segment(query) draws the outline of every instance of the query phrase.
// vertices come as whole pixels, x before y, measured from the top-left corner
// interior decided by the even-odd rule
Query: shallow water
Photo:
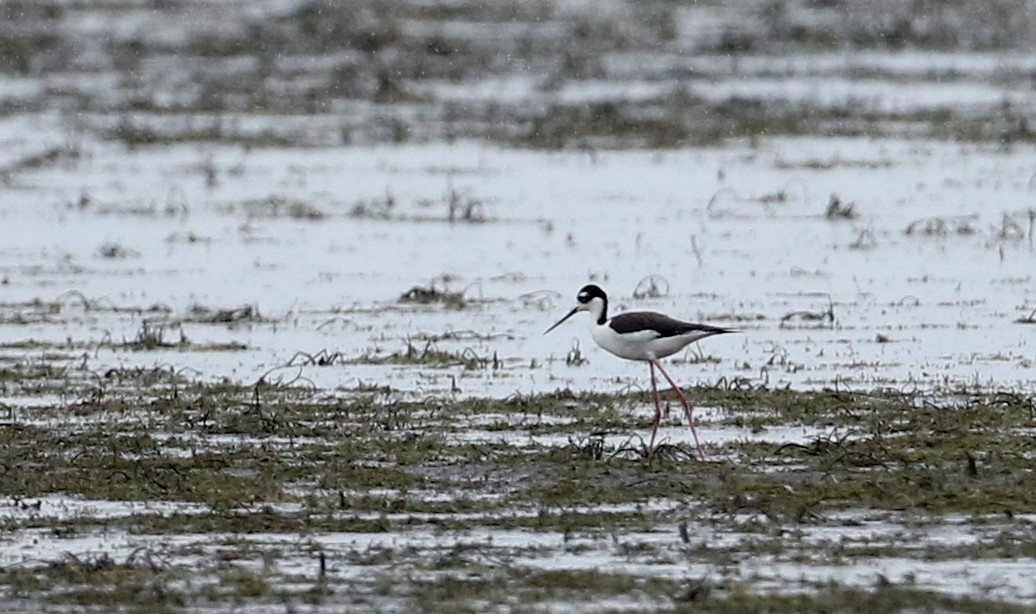
[[[284,377],[304,376],[321,387],[388,382],[400,390],[428,393],[460,388],[466,394],[494,396],[559,388],[611,390],[648,384],[642,367],[615,359],[593,346],[579,318],[544,337],[541,331],[563,314],[580,284],[595,280],[611,292],[612,310],[647,309],[738,328],[742,334],[709,339],[670,366],[675,378],[684,383],[739,378],[776,385],[864,387],[975,383],[1014,387],[1032,384],[1029,327],[1015,322],[1036,308],[1031,284],[1034,254],[1027,215],[1036,150],[1018,145],[1007,152],[975,145],[859,140],[776,139],[697,151],[570,153],[525,152],[473,144],[246,152],[237,147],[191,146],[134,150],[85,139],[80,160],[18,175],[0,205],[5,233],[0,265],[4,280],[0,333],[3,343],[63,348],[94,370],[141,365],[191,369],[205,377],[248,381],[322,351],[357,364],[289,367]],[[474,357],[497,368],[378,366],[365,360],[405,351],[408,344]],[[402,304],[398,298],[414,286],[464,293],[464,309]],[[175,347],[133,352],[106,346],[137,338],[145,321]],[[226,324],[191,322],[203,318],[210,312],[252,306],[260,317]],[[828,220],[823,214],[831,193],[854,205],[856,220]],[[448,222],[449,196],[477,203],[472,220]],[[947,219],[939,237],[906,232],[912,223],[934,217]],[[381,220],[353,210],[388,195],[394,203]],[[632,298],[639,282],[654,275],[659,297]],[[565,364],[564,357],[576,347],[588,364]],[[207,187],[202,167],[215,168],[215,185]],[[808,319],[831,309],[835,321]]]

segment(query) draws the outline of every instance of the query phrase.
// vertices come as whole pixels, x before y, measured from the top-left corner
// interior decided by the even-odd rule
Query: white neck
[[[601,324],[602,316],[606,317],[607,305],[606,301],[598,297],[594,297],[590,302],[585,305],[584,309],[592,315],[593,319],[592,325],[595,326]]]

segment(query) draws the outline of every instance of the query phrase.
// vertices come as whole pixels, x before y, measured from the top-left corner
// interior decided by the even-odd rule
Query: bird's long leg
[[[654,361],[649,361],[649,364],[654,402],[656,411],[654,419],[652,432],[648,449],[649,456],[653,453],[654,445],[662,414],[659,397],[654,366]]]
[[[693,416],[692,410],[685,396],[676,383],[662,367],[657,361],[652,360],[651,362],[663,375],[676,393],[684,407],[695,442],[701,460],[705,461],[705,455],[698,435]]]

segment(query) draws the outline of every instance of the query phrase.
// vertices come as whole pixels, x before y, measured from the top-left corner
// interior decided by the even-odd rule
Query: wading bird
[[[662,414],[655,373],[656,368],[662,373],[683,404],[690,427],[692,431],[700,458],[704,461],[704,454],[693,418],[692,410],[685,396],[676,383],[662,367],[658,360],[676,353],[688,345],[706,337],[735,331],[718,327],[681,321],[660,313],[641,311],[623,313],[610,318],[607,314],[608,300],[605,291],[593,283],[583,287],[577,295],[577,304],[572,310],[544,332],[546,334],[577,313],[583,311],[589,312],[594,318],[591,328],[592,338],[599,347],[621,358],[649,363],[653,395],[656,410],[648,452],[652,453]]]

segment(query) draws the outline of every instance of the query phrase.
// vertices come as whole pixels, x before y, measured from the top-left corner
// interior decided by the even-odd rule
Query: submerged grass
[[[878,587],[870,591],[846,587],[825,587],[816,592],[790,595],[770,594],[757,594],[738,591],[726,596],[710,597],[701,601],[693,601],[680,604],[674,611],[725,614],[736,614],[756,612],[785,613],[810,612],[837,612],[862,614],[876,612],[925,612],[994,613],[1012,614],[1027,611],[1023,607],[978,597],[955,597],[906,586],[893,585]]]
[[[859,100],[786,100],[775,94],[732,94],[720,99],[696,95],[698,88],[745,79],[864,79],[901,85],[935,81],[996,87],[1028,78],[1026,66],[1009,58],[1032,47],[1033,19],[1023,0],[856,4],[831,2],[819,7],[757,2],[728,7],[653,2],[648,12],[628,0],[617,2],[613,12],[543,0],[524,7],[464,0],[447,7],[382,0],[364,0],[345,7],[324,1],[306,2],[286,11],[267,6],[244,14],[223,5],[185,0],[160,7],[103,4],[80,9],[88,18],[55,30],[69,9],[56,2],[0,4],[11,27],[0,33],[0,73],[14,73],[41,85],[39,94],[13,95],[0,106],[0,114],[37,114],[59,100],[80,110],[77,126],[130,147],[152,147],[183,143],[233,143],[252,148],[477,138],[540,148],[672,147],[778,135],[911,135],[1012,144],[1036,139],[1025,112],[1009,102],[955,106],[929,105],[915,111]],[[819,52],[892,54],[905,49],[913,53],[1004,52],[1006,60],[991,73],[932,65],[908,75],[894,67],[851,64],[839,69],[774,65],[759,73],[757,58],[806,57]],[[441,94],[443,83],[456,88],[519,78],[536,84],[516,97],[513,88],[462,96]],[[46,151],[0,170],[0,180],[63,157]],[[617,93],[605,100],[593,92],[598,83],[645,84],[652,95]],[[76,63],[76,40],[97,35],[97,66]],[[145,32],[183,24],[185,17],[198,21],[173,40],[153,40]],[[48,77],[70,71],[75,81],[48,88]],[[168,71],[183,73],[183,86],[169,94]],[[483,221],[477,210],[457,211],[456,221]],[[702,32],[684,25],[702,21],[712,24]],[[145,24],[141,33],[121,37],[119,33]]]
[[[691,451],[665,443],[650,457],[631,430],[651,427],[647,393],[594,394],[565,391],[500,399],[406,399],[387,391],[354,390],[331,394],[305,386],[194,381],[165,369],[117,370],[99,376],[66,368],[15,363],[0,378],[17,397],[67,386],[54,402],[7,412],[0,435],[0,490],[18,504],[2,521],[8,536],[43,530],[59,535],[87,536],[101,528],[138,536],[292,536],[291,541],[334,535],[468,534],[494,530],[565,536],[554,548],[566,549],[569,538],[604,539],[617,556],[659,566],[691,561],[727,567],[752,554],[831,562],[867,555],[976,559],[1022,555],[1007,530],[989,549],[921,548],[899,541],[880,541],[855,550],[838,543],[808,546],[780,536],[807,527],[842,526],[845,513],[905,514],[937,524],[945,517],[999,518],[998,524],[1035,510],[1029,438],[1036,421],[1033,399],[1022,393],[951,389],[937,393],[832,390],[800,391],[728,384],[686,390],[694,405],[714,407],[720,428],[742,429],[746,437],[707,447],[711,462],[698,462]],[[342,603],[352,592],[434,602],[434,608],[483,609],[487,605],[524,607],[545,602],[577,603],[591,596],[620,595],[622,602],[683,607],[680,584],[637,572],[568,569],[534,572],[518,564],[505,573],[486,568],[487,561],[512,559],[525,550],[493,545],[481,554],[442,559],[434,546],[395,552],[366,585],[284,592],[282,574],[229,571],[214,584],[172,582],[190,571],[120,564],[89,573],[68,560],[4,570],[0,585],[13,598],[36,593],[51,602],[133,606],[149,590],[162,592],[161,605],[172,610],[202,602],[245,605],[280,599],[314,599]],[[693,602],[698,611],[795,611],[801,607],[855,611],[860,602],[895,609],[917,608],[925,593],[910,586],[881,596],[835,585],[797,595],[764,595],[754,590],[716,590]],[[622,539],[672,526],[683,518],[754,537],[721,547],[673,530],[669,546]],[[49,505],[53,498],[114,502],[165,502],[182,511],[55,515]],[[935,596],[941,607],[963,611],[1014,611],[1009,604]],[[768,440],[770,428],[812,429],[819,434],[791,444]],[[436,564],[454,575],[413,575]],[[308,549],[301,542],[288,548],[298,556]],[[203,545],[197,557],[216,556]]]

